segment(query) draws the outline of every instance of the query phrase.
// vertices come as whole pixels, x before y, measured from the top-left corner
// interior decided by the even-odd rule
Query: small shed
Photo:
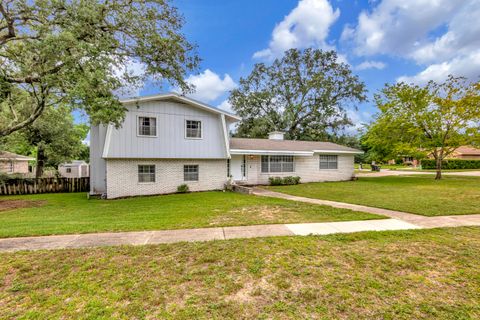
[[[62,177],[69,178],[74,178],[89,177],[89,164],[82,160],[74,160],[70,163],[64,163],[59,165],[58,168],[59,173]]]

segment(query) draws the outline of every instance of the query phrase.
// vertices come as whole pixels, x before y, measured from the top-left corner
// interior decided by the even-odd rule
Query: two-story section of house
[[[230,157],[228,129],[231,124],[240,120],[237,116],[174,93],[160,94],[121,101],[127,110],[124,123],[118,129],[113,126],[91,126],[91,194],[106,194],[107,198],[114,198],[139,195],[159,194],[176,192],[178,186],[186,183],[191,191],[213,190],[222,189],[228,178],[227,161]]]
[[[105,194],[107,198],[172,193],[182,184],[188,184],[190,191],[218,190],[223,189],[226,182],[230,180],[234,183],[254,185],[268,183],[270,177],[300,176],[302,182],[350,180],[354,174],[354,155],[363,151],[327,142],[285,140],[282,132],[271,132],[268,139],[246,139],[229,137],[229,126],[241,119],[237,116],[174,93],[122,100],[127,110],[124,123],[119,129],[112,126],[95,126],[91,127],[90,155],[91,194]]]

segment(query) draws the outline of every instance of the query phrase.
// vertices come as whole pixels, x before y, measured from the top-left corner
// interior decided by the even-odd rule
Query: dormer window
[[[141,136],[156,136],[156,118],[154,117],[138,117],[138,135]]]
[[[186,120],[185,127],[185,137],[189,139],[201,139],[202,137],[202,125],[201,121],[197,120]]]

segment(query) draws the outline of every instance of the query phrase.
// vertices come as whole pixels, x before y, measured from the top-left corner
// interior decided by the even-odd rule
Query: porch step
[[[239,185],[236,183],[232,185],[232,191],[239,193],[246,194],[251,194],[253,193],[253,189],[249,187],[241,185]]]

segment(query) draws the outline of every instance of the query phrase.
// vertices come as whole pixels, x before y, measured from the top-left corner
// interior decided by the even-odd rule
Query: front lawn
[[[285,237],[147,246],[64,250],[0,254],[0,319],[246,319],[480,319],[480,227],[425,230],[363,233],[317,237]]]
[[[112,231],[126,231],[172,229],[282,223],[317,222],[376,219],[383,218],[377,215],[277,199],[260,197],[228,192],[201,192],[195,193],[131,198],[115,200],[88,200],[85,193],[42,194],[0,198],[0,237],[80,233]],[[28,206],[35,205],[31,207],[12,209],[16,206]],[[13,202],[4,200],[17,200]]]
[[[309,183],[292,186],[277,186],[266,187],[272,190],[298,196],[351,203],[407,212],[429,216],[475,214],[480,214],[480,177],[454,176],[444,176],[442,180],[435,181],[433,175],[416,175],[414,176],[361,177],[356,181],[338,182]]]

